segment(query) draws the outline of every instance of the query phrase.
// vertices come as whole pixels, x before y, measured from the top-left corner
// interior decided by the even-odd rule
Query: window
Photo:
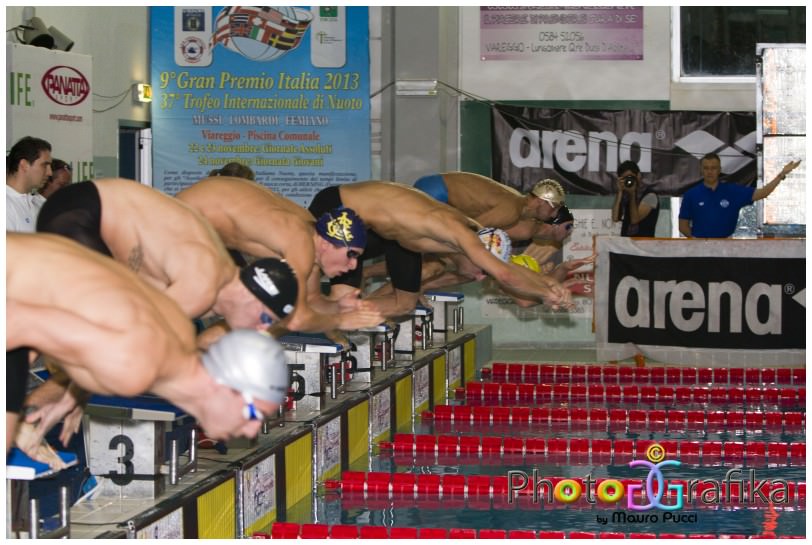
[[[681,60],[681,70],[677,77],[740,76],[756,76],[755,59],[757,43],[805,43],[805,6],[779,7],[701,7],[679,7],[678,19]]]

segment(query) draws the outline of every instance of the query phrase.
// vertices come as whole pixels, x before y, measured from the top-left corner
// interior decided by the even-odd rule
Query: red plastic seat
[[[566,539],[566,533],[562,531],[542,531],[544,530],[538,532],[538,539]]]
[[[754,467],[764,466],[766,458],[766,444],[762,442],[749,442],[744,444],[744,450],[745,462],[747,466]]]
[[[651,372],[651,368],[641,367],[639,368],[633,368],[633,375],[634,383],[638,385],[644,385],[649,384],[650,380]]]
[[[608,410],[603,408],[593,408],[589,410],[590,430],[592,432],[604,432],[607,430]]]
[[[573,431],[583,431],[587,430],[588,426],[588,413],[587,409],[583,408],[571,408],[570,411],[570,429]]]
[[[576,404],[583,403],[587,401],[587,387],[581,384],[571,386],[570,391],[570,404]]]
[[[477,535],[475,529],[467,528],[451,528],[448,532],[448,538],[453,539],[476,539]]]
[[[595,365],[587,366],[587,384],[598,384],[602,383],[603,369],[599,366]]]
[[[716,385],[725,385],[729,383],[729,372],[728,368],[722,367],[714,368],[712,372],[712,383]]]
[[[507,531],[502,529],[483,529],[479,530],[478,537],[480,539],[505,539],[507,535]]]
[[[682,372],[681,368],[677,367],[670,367],[665,369],[665,384],[676,386],[682,384]]]
[[[614,442],[614,464],[617,465],[626,464],[630,462],[634,459],[634,440],[630,439],[616,439]]]
[[[539,407],[535,407],[531,409],[531,418],[532,424],[536,427],[540,427],[544,428],[549,427],[550,417],[550,409],[545,407],[537,408]]]
[[[477,382],[468,382],[466,385],[466,399],[473,401],[483,401],[484,399],[483,395],[484,387],[483,383]]]
[[[511,422],[514,426],[517,425],[525,425],[529,424],[530,420],[531,410],[529,407],[513,407],[511,411]]]
[[[696,441],[683,441],[680,445],[680,460],[684,463],[692,465],[696,465],[700,463],[700,442]]]
[[[700,386],[693,388],[691,395],[693,402],[700,405],[705,406],[709,403],[710,399],[710,388],[705,386]]]
[[[361,526],[359,534],[361,539],[386,539],[390,537],[388,532],[389,528],[380,526]]]
[[[749,412],[745,414],[745,429],[747,433],[759,432],[763,431],[765,426],[764,413],[758,412]]]
[[[523,383],[535,384],[540,382],[539,378],[539,374],[540,366],[533,364],[528,364],[524,366],[523,375]]]
[[[707,441],[702,444],[702,465],[706,466],[715,465],[720,465],[722,462],[722,443],[718,441]]]
[[[697,383],[701,385],[708,385],[714,382],[714,378],[713,380],[714,369],[710,368],[698,368],[697,371]]]
[[[697,368],[681,368],[681,384],[691,386],[697,384]]]
[[[664,432],[666,428],[666,423],[667,421],[666,410],[654,409],[649,411],[648,412],[648,427],[649,431],[656,432]]]
[[[657,388],[656,386],[648,385],[644,385],[639,387],[640,395],[640,402],[647,405],[654,404],[659,402]]]
[[[627,385],[634,384],[635,380],[635,368],[633,367],[623,366],[618,368],[618,380],[619,384],[623,385]]]
[[[359,527],[352,525],[347,525],[339,524],[331,527],[329,533],[331,539],[355,539],[359,538]]]
[[[555,384],[552,388],[552,403],[568,403],[569,401],[570,388],[568,384]]]
[[[805,368],[793,368],[791,371],[792,384],[798,386],[806,386],[805,377]]]
[[[555,366],[551,365],[540,365],[539,368],[539,381],[543,383],[551,384],[555,382]]]
[[[767,461],[770,466],[781,467],[788,465],[788,459],[789,449],[787,443],[769,442],[767,445]]]
[[[685,411],[679,410],[670,410],[667,414],[667,427],[669,432],[684,432],[686,429],[686,416]]]
[[[446,539],[448,536],[448,530],[443,528],[420,528],[418,531],[418,537],[421,539]]]
[[[544,404],[552,402],[552,393],[553,387],[549,384],[536,384],[535,403],[540,404]]]
[[[535,384],[522,383],[518,385],[518,399],[519,403],[524,404],[535,404]]]
[[[514,383],[506,383],[502,385],[501,394],[501,402],[504,404],[516,404],[517,401],[518,385]]]
[[[595,465],[606,465],[611,463],[612,453],[612,440],[608,439],[591,439],[591,463]]]
[[[607,384],[604,389],[605,400],[607,404],[617,404],[621,402],[622,389],[619,385],[613,384]]]
[[[709,411],[706,415],[707,422],[706,426],[707,433],[722,432],[726,431],[726,415],[724,411]]]
[[[569,531],[569,539],[595,539],[596,537],[595,533],[591,532],[577,531]]]
[[[618,384],[618,368],[611,366],[604,366],[603,369],[603,384]]]
[[[625,432],[628,426],[627,419],[627,411],[623,409],[610,409],[608,412],[608,431],[614,431]]]
[[[329,527],[325,524],[302,524],[300,537],[303,539],[326,539],[329,534]]]
[[[599,383],[597,384],[589,384],[587,391],[587,396],[590,403],[595,404],[603,404],[605,397],[605,386]]]
[[[686,431],[693,431],[704,432],[706,428],[705,427],[705,412],[700,410],[691,410],[686,412]]]
[[[740,411],[728,411],[726,415],[726,423],[728,432],[740,432],[745,430],[744,419],[744,413]]]
[[[536,535],[535,531],[529,530],[509,530],[507,536],[508,539],[535,539]]]
[[[729,368],[728,371],[729,378],[729,382],[731,386],[740,385],[744,384],[745,370],[744,368]]]
[[[271,537],[274,539],[295,539],[299,537],[301,528],[299,524],[284,522],[274,522],[271,529]]]
[[[783,412],[784,430],[787,433],[799,433],[804,431],[804,413],[798,412]]]
[[[623,403],[635,405],[639,404],[640,399],[640,395],[639,386],[635,385],[622,386]]]
[[[793,466],[806,466],[805,449],[805,443],[790,443],[789,448],[789,464]]]
[[[744,372],[744,378],[745,384],[749,386],[762,384],[761,373],[761,369],[757,368],[747,368]]]
[[[418,535],[418,529],[410,527],[391,527],[389,533],[389,539],[417,539]]]
[[[573,384],[580,384],[586,382],[586,367],[582,365],[576,365],[571,367],[570,378],[570,382]]]

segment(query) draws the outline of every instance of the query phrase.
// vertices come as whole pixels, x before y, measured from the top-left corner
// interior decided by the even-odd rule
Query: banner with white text
[[[693,240],[665,239],[635,240],[624,237],[598,237],[596,241],[598,257],[595,282],[595,317],[598,358],[612,360],[628,358],[639,352],[658,361],[695,364],[754,365],[803,365],[805,360],[805,241],[798,239],[744,240]]]
[[[150,7],[153,99],[153,186],[171,195],[205,177],[209,172],[231,162],[243,163],[254,171],[258,182],[305,207],[322,187],[370,178],[370,137],[368,7],[323,6],[302,7]]]
[[[613,111],[593,110],[567,110],[498,105],[491,108],[493,124],[492,171],[494,178],[523,192],[527,192],[540,179],[551,178],[560,182],[568,193],[596,195],[615,194],[618,167],[625,160],[636,161],[643,175],[643,184],[661,196],[678,196],[702,179],[700,160],[707,153],[714,152],[720,156],[723,180],[745,185],[753,185],[757,179],[756,120],[753,112],[710,112],[622,110]]]

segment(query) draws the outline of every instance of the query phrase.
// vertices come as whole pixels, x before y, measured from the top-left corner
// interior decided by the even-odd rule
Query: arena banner
[[[6,66],[7,70],[6,139],[6,152],[23,136],[32,136],[44,139],[52,145],[52,157],[62,159],[72,166],[73,181],[94,179],[93,140],[93,118],[91,88],[93,79],[91,56],[65,52],[27,45],[7,43]]]
[[[253,169],[259,182],[305,207],[323,186],[368,179],[371,171],[369,81],[368,8],[337,6],[292,7],[150,7],[153,139],[153,186],[172,195],[229,162],[239,162]]]
[[[757,177],[756,160],[756,120],[753,112],[648,111],[642,110],[570,110],[499,105],[492,107],[492,173],[496,179],[525,193],[540,179],[551,178],[560,182],[568,193],[577,194],[604,195],[615,193],[618,166],[625,160],[635,160],[641,169],[644,183],[661,196],[678,196],[701,180],[700,158],[713,151],[721,157],[723,180],[746,185],[753,185]]]
[[[803,364],[805,359],[805,241],[800,239],[730,240],[631,239],[624,237],[596,237],[598,258],[595,282],[595,323],[598,358],[611,360],[624,359],[640,353],[659,361],[681,363],[738,365]]]

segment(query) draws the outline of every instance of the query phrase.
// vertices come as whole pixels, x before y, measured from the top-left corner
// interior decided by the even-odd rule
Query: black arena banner
[[[688,348],[747,349],[765,350],[788,349],[803,349],[805,345],[805,307],[796,298],[805,285],[805,258],[655,257],[610,253],[609,260],[608,309],[608,342],[642,345],[676,345]]]
[[[756,182],[756,121],[754,112],[661,111],[629,110],[570,110],[498,105],[492,107],[492,174],[495,179],[522,192],[528,192],[540,179],[551,178],[560,182],[569,194],[607,195],[616,192],[617,167],[625,160],[635,160],[642,171],[644,184],[661,196],[679,196],[701,180],[700,160],[705,154],[713,152],[719,155],[722,163],[722,177],[725,181],[750,186]]]

